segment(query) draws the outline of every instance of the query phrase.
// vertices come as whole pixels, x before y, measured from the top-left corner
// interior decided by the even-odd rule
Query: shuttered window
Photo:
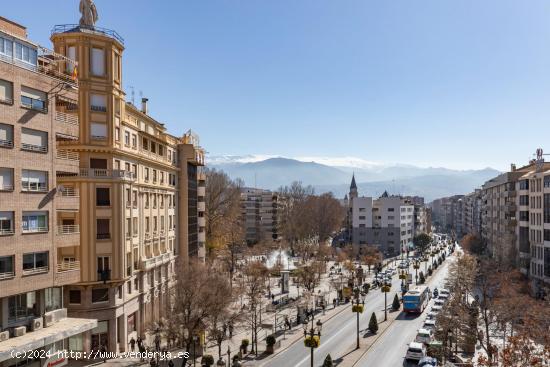
[[[9,103],[13,103],[13,83],[10,82],[2,79],[0,79],[0,101]]]
[[[12,125],[2,124],[0,122],[0,147],[10,148],[13,147],[13,127]]]
[[[98,123],[92,122],[91,125],[91,135],[92,139],[101,140],[105,140],[107,137],[107,125],[104,123]]]
[[[103,49],[97,48],[92,48],[91,57],[91,71],[92,75],[97,76],[104,76],[105,74],[105,52]]]
[[[48,144],[47,145],[48,137],[48,133],[43,131],[35,130],[26,128],[22,128],[21,133],[21,139],[22,149],[41,152],[47,152]]]

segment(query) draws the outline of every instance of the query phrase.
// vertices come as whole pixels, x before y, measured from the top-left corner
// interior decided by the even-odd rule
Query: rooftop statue
[[[81,0],[79,9],[82,15],[79,22],[80,26],[93,28],[99,17],[98,16],[97,10],[93,0]]]

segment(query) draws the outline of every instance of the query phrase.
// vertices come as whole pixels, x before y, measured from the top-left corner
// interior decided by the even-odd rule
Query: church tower
[[[351,183],[349,195],[350,203],[353,201],[353,198],[357,198],[358,196],[358,191],[356,183],[354,174],[353,174]]]

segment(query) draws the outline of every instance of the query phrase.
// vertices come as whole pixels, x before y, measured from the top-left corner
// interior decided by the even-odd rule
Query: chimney
[[[142,98],[142,110],[141,110],[143,113],[148,115],[148,98]]]
[[[512,163],[511,166],[511,172],[515,172],[516,170],[516,164]]]

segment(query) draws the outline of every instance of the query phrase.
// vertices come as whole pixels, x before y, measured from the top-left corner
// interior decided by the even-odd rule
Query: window
[[[69,304],[80,304],[81,302],[81,291],[79,290],[69,290]]]
[[[13,169],[11,168],[4,168],[0,167],[0,191],[12,191],[13,189]]]
[[[161,171],[160,174],[160,184],[164,184],[164,172]]]
[[[115,141],[120,141],[120,129],[121,128],[117,127],[115,129]]]
[[[544,194],[544,214],[543,212],[544,218],[544,223],[550,223],[550,194]]]
[[[12,104],[13,102],[13,83],[10,82],[2,79],[0,79],[0,102]],[[0,42],[1,44],[1,39]]]
[[[107,288],[95,288],[97,289],[92,289],[92,303],[108,302],[109,300],[109,289]]]
[[[61,288],[59,287],[49,287],[51,288],[46,288],[44,292],[45,294],[45,311],[48,312],[62,308],[62,298],[61,293],[62,295]]]
[[[154,216],[153,219],[153,231],[156,232],[157,232],[158,226],[157,216]]]
[[[14,234],[14,226],[13,228],[14,223],[13,219],[14,215],[14,212],[6,211],[0,211],[0,236],[5,235],[10,235]]]
[[[148,139],[144,138],[142,140],[142,147],[144,150],[148,150]]]
[[[108,188],[96,188],[96,205],[99,206],[110,206],[110,189]]]
[[[100,256],[98,257],[97,258],[97,269],[98,273],[105,271],[109,271],[110,269],[110,257],[108,256]]]
[[[23,233],[27,233],[46,232],[48,231],[48,212],[23,212],[22,219],[22,229]]]
[[[11,59],[13,56],[13,41],[5,38],[0,38],[0,54]]]
[[[124,134],[124,144],[127,146],[131,145],[130,144],[130,133],[129,131],[125,131]]]
[[[15,275],[14,270],[14,256],[1,256],[0,259],[0,280],[10,277],[12,277]]]
[[[106,112],[107,110],[107,97],[104,95],[94,94],[90,94],[90,107],[92,111],[99,112]]]
[[[138,198],[138,194],[136,190],[135,189],[132,193],[132,204],[135,209],[137,206]]]
[[[76,46],[67,46],[66,49],[66,57],[70,59],[71,60],[77,61]],[[70,74],[72,74],[74,70],[74,66],[72,63],[68,62],[66,64],[66,72]]]
[[[104,123],[95,122],[91,122],[91,138],[95,140],[106,140],[107,138],[107,125]]]
[[[126,218],[126,238],[129,238],[131,235],[131,218]]]
[[[150,219],[149,217],[145,217],[145,232],[149,233],[150,231]]]
[[[144,178],[147,183],[149,180],[149,168],[146,167],[144,170]]]
[[[529,196],[527,195],[521,195],[520,198],[520,203],[518,204],[523,205],[529,205]]]
[[[8,298],[8,321],[15,322],[20,320],[24,320],[31,317],[35,317],[39,315],[36,293],[37,292],[34,291],[12,296]]]
[[[105,76],[105,52],[103,49],[94,47],[91,51],[91,74],[94,76],[98,76],[102,77]]]
[[[128,187],[126,190],[126,206],[130,206],[131,204],[131,191]]]
[[[7,148],[12,148],[13,146],[13,127],[12,125],[2,124],[0,122],[0,147]]]
[[[26,170],[22,170],[21,182],[23,191],[36,191],[43,192],[48,190],[48,172],[42,171]]]
[[[527,179],[523,180],[522,180],[519,182],[520,190],[528,190],[529,188],[529,180]]]
[[[132,148],[135,149],[137,148],[137,135],[133,134],[132,135]]]
[[[15,51],[14,58],[19,61],[30,66],[37,67],[37,49],[34,47],[25,45],[19,42],[15,42]]]
[[[163,146],[159,144],[158,149],[158,154],[161,156],[165,155],[164,154],[164,150]]]
[[[26,150],[45,153],[48,149],[48,133],[43,131],[36,130],[25,128],[21,128],[21,149]]]
[[[156,183],[157,181],[157,170],[155,169],[153,169],[153,182]]]
[[[388,208],[388,212],[394,212],[394,208]]]
[[[164,232],[165,228],[165,218],[162,214],[162,216],[160,216],[160,223],[161,231]]]
[[[119,81],[121,77],[121,58],[119,54],[115,53],[114,56],[114,66],[113,64],[114,78],[115,80]]]
[[[45,113],[48,109],[47,94],[44,92],[31,88],[25,86],[21,86],[21,106],[30,109]]]
[[[48,272],[48,260],[49,252],[37,252],[35,253],[29,253],[23,255],[23,273],[33,273]]]
[[[137,236],[138,234],[138,218],[136,217],[135,216],[132,220],[132,231],[134,236]]]
[[[95,169],[107,169],[107,161],[106,159],[92,158],[90,160],[90,168]]]
[[[151,151],[152,153],[156,153],[156,144],[155,142],[151,142]]]
[[[110,220],[108,219],[96,219],[96,238],[101,240],[102,239],[110,239]]]

